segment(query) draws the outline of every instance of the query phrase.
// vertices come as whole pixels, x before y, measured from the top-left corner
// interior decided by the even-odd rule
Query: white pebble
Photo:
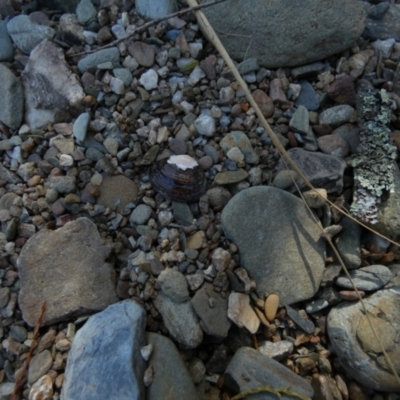
[[[113,92],[117,94],[121,95],[125,94],[125,87],[123,81],[118,78],[112,77],[111,78],[110,83],[110,87]]]
[[[139,80],[146,90],[149,90],[157,88],[158,82],[158,76],[157,72],[153,69],[149,69],[148,71],[142,74]]]
[[[59,162],[60,160],[60,165],[64,167],[69,167],[74,165],[74,161],[72,156],[65,154],[61,154],[60,157]]]
[[[199,134],[210,137],[213,136],[216,130],[215,122],[213,118],[209,115],[201,114],[195,121],[194,125]]]
[[[198,66],[196,66],[191,73],[188,79],[188,84],[192,86],[196,85],[200,80],[206,76],[204,71]]]
[[[243,154],[238,147],[233,147],[226,154],[229,159],[238,163],[241,164],[244,162],[244,156]]]

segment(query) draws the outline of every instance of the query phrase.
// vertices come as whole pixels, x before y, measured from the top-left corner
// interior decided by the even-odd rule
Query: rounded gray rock
[[[282,190],[272,187],[258,186],[242,191],[235,195],[225,207],[221,216],[222,227],[226,236],[238,246],[242,265],[256,283],[257,290],[260,296],[273,293],[278,294],[282,304],[291,304],[311,298],[317,291],[322,278],[325,267],[325,243],[320,237],[321,232],[309,213],[308,209],[300,199]]]
[[[130,220],[131,225],[142,225],[146,223],[149,219],[151,215],[152,211],[151,207],[145,204],[139,204],[133,211],[131,215],[129,220]]]

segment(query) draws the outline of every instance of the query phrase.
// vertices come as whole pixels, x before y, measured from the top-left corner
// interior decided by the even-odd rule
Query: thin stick
[[[268,134],[276,148],[282,157],[299,176],[309,188],[315,192],[320,197],[334,208],[366,229],[374,233],[395,245],[400,247],[400,244],[381,234],[358,220],[345,210],[343,210],[327,199],[324,198],[314,187],[309,181],[302,171],[291,158],[269,125],[251,94],[246,83],[245,82],[238,71],[229,55],[221,42],[212,26],[211,26],[202,10],[198,10],[194,12],[200,25],[206,33],[206,36],[218,51],[228,66],[232,73],[244,92],[247,99],[253,108],[261,124]],[[197,4],[197,0],[186,0],[189,6],[194,8]]]
[[[78,53],[70,55],[67,55],[67,58],[90,54],[108,48],[113,47],[126,40],[130,38],[134,35],[142,32],[146,30],[150,27],[156,25],[160,22],[174,17],[178,17],[188,13],[192,11],[198,10],[202,8],[206,8],[225,1],[227,0],[216,0],[211,2],[200,5],[198,5],[181,10],[153,20],[148,22],[141,26],[134,29],[130,34],[116,40],[106,45],[100,47],[93,50]]]
[[[33,337],[29,351],[23,367],[19,373],[17,377],[12,395],[11,400],[18,400],[18,395],[23,385],[24,379],[26,375],[31,360],[33,355],[34,350],[37,344],[39,334],[39,330],[43,320],[43,316],[45,311],[46,306],[46,302],[43,302],[40,309],[37,321],[35,327]]]

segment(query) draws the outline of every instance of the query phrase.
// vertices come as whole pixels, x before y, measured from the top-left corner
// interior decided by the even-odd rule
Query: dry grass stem
[[[39,330],[41,326],[46,306],[44,301],[40,309],[37,321],[35,327],[33,337],[29,351],[23,367],[19,373],[17,377],[12,395],[10,400],[17,400],[19,393],[22,388],[28,368],[38,341],[39,334]]]

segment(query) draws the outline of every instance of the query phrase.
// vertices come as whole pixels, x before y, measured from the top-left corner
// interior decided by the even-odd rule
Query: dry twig
[[[43,320],[43,316],[45,311],[45,302],[43,302],[40,309],[37,321],[35,327],[33,337],[29,351],[23,367],[20,371],[17,377],[12,395],[11,400],[17,400],[19,392],[22,388],[26,374],[28,370],[31,359],[32,359],[33,353],[36,347],[39,335],[39,330],[41,326]]]
[[[78,56],[90,54],[108,48],[113,47],[126,40],[127,40],[136,34],[140,33],[146,30],[150,27],[156,25],[161,22],[168,19],[181,16],[188,13],[192,11],[198,10],[202,8],[206,8],[225,1],[227,0],[216,0],[211,2],[206,3],[187,8],[150,21],[141,26],[134,29],[134,31],[127,35],[112,42],[100,47],[93,50],[78,53],[69,55],[66,57],[70,58]]]

